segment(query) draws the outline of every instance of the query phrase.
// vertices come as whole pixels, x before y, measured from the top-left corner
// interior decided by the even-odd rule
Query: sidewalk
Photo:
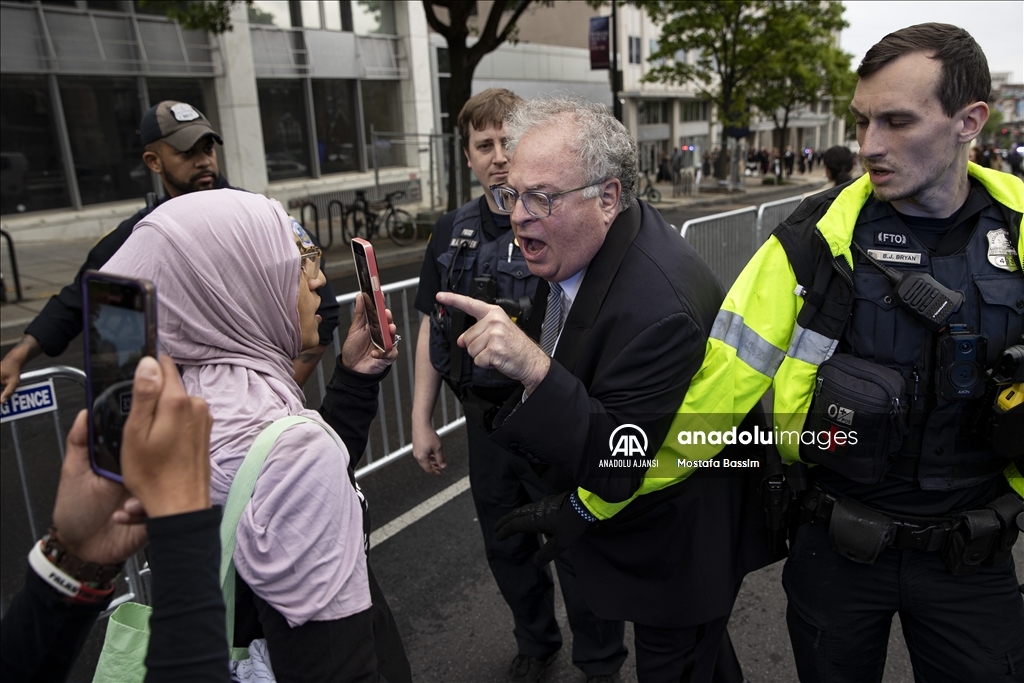
[[[94,240],[72,240],[68,241],[14,244],[24,301],[15,302],[13,273],[10,269],[9,251],[5,240],[0,247],[0,257],[7,289],[8,302],[0,305],[0,344],[9,344],[19,340],[25,327],[42,309],[49,298],[74,279],[88,252],[94,244]],[[758,204],[757,197],[784,189],[773,185],[762,185],[760,176],[745,178],[746,191],[726,194],[706,193],[698,196],[673,198],[671,183],[659,183],[655,185],[662,194],[662,201],[654,206],[662,211],[690,207],[732,204]],[[381,239],[374,242],[379,265],[384,269],[421,260],[425,246],[424,240],[406,247],[398,247],[389,240]],[[353,270],[349,249],[336,234],[332,248],[326,251],[325,272],[329,278],[336,279],[351,275]],[[817,170],[807,175],[794,174],[789,185],[794,196],[814,190],[825,184],[824,172]]]

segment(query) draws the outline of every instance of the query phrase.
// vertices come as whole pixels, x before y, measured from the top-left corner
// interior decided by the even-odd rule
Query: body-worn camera
[[[938,339],[937,354],[936,388],[939,395],[949,400],[977,399],[984,395],[986,377],[984,365],[986,360],[987,346],[987,338],[970,332],[963,324],[954,324],[949,326],[949,331]]]
[[[524,330],[532,312],[532,302],[528,296],[522,296],[517,299],[497,298],[497,281],[492,275],[484,275],[473,278],[470,296],[489,304],[500,306],[514,323]]]

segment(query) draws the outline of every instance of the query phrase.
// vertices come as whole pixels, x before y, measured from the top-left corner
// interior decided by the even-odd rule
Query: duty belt
[[[914,549],[927,552],[936,552],[943,548],[949,535],[959,521],[953,517],[944,518],[895,517],[858,504],[853,504],[890,519],[896,530],[886,545],[895,550]],[[827,525],[831,520],[834,507],[839,498],[825,491],[816,483],[814,487],[803,500],[801,506],[801,522],[819,520]]]

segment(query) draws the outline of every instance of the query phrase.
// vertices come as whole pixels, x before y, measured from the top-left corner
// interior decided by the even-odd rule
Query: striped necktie
[[[562,287],[556,283],[549,283],[550,290],[548,297],[545,317],[542,327],[540,342],[541,348],[547,355],[551,356],[563,324],[562,315]]]

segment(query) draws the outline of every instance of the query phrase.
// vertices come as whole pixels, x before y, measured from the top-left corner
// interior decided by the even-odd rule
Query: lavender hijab
[[[138,223],[131,237],[102,269],[112,273],[148,279],[154,283],[158,296],[159,347],[178,363],[186,391],[207,401],[214,419],[211,441],[212,476],[211,491],[214,504],[223,504],[235,474],[256,436],[274,419],[301,414],[323,423],[318,413],[304,408],[302,392],[292,378],[292,359],[299,354],[301,342],[297,304],[301,260],[289,218],[279,204],[260,195],[225,189],[190,193],[166,202]],[[310,620],[334,620],[369,609],[370,600],[362,533],[362,510],[346,471],[350,455],[334,433],[308,423],[287,429],[270,452],[237,530],[236,570],[258,595],[283,614],[293,628]]]

